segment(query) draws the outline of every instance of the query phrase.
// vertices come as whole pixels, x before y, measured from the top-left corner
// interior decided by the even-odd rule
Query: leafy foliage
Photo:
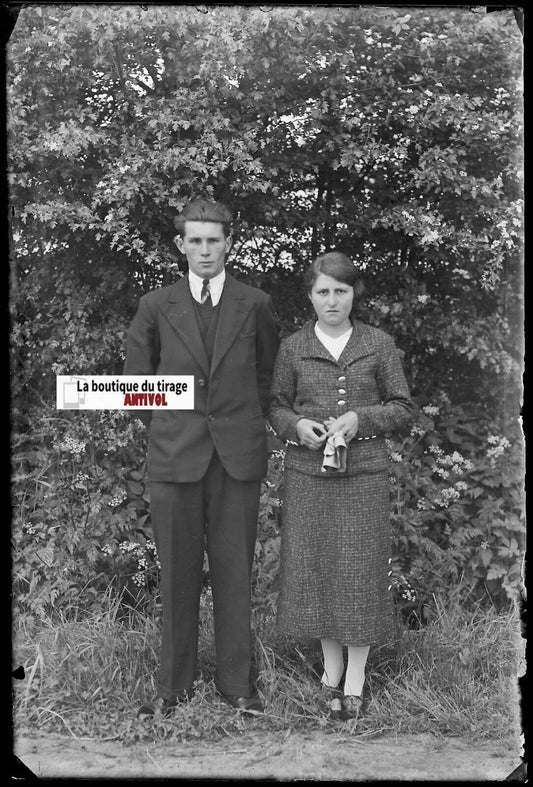
[[[422,408],[418,421],[402,441],[390,441],[394,559],[391,568],[391,579],[401,617],[411,623],[426,622],[436,614],[435,597],[453,597],[467,608],[488,599],[499,608],[519,598],[523,582],[521,559],[525,547],[523,479],[523,458],[516,435],[513,444],[505,437],[494,433],[489,422],[484,423],[474,411],[450,406],[449,402],[441,401],[440,406],[428,405]]]
[[[127,589],[130,600],[142,600],[142,591],[155,588],[157,578],[157,559],[150,531],[148,508],[149,498],[143,471],[144,444],[143,427],[120,411],[108,413],[77,413],[76,418],[42,417],[34,433],[16,435],[13,459],[13,500],[14,522],[13,575],[21,613],[42,616],[78,597],[80,605],[89,608],[100,604],[103,593],[113,584],[117,595]]]
[[[112,587],[117,598],[123,595],[127,603],[150,608],[157,602],[158,561],[151,531],[148,490],[144,466],[145,446],[144,426],[123,412],[93,412],[41,417],[33,434],[16,435],[13,461],[14,579],[20,614],[43,617],[77,599],[82,607],[98,609],[104,594]],[[505,436],[494,433],[488,423],[481,423],[478,415],[442,402],[422,408],[409,436],[389,441],[393,536],[393,559],[390,579],[399,617],[412,626],[428,622],[435,613],[434,598],[456,597],[467,607],[483,601],[501,609],[518,599],[523,581],[521,561],[524,549],[523,504],[523,454]],[[254,573],[254,616],[259,628],[273,628],[275,618],[280,546],[284,448],[271,434],[269,468],[262,485]],[[210,585],[206,564],[205,587]]]
[[[117,338],[116,319],[131,317],[138,292],[172,280],[181,262],[174,247],[172,217],[190,196],[212,196],[227,201],[237,214],[233,263],[235,270],[272,293],[288,330],[305,311],[298,281],[303,268],[319,251],[335,246],[347,250],[366,276],[370,318],[398,336],[416,389],[428,399],[441,387],[456,401],[506,391],[506,412],[518,413],[521,348],[521,40],[511,11],[487,15],[464,8],[394,10],[385,8],[207,7],[205,14],[194,7],[125,6],[117,10],[86,5],[42,7],[22,10],[9,47],[9,143],[13,244],[14,304],[30,344],[48,343],[47,364],[60,363],[73,345],[49,345],[41,308],[45,303],[58,333],[66,310],[58,287],[65,276],[93,298],[94,312]],[[75,336],[86,374],[93,369],[81,349],[96,344],[93,332]],[[109,368],[117,364],[118,345],[106,340]],[[36,368],[25,375],[35,384]]]
[[[427,621],[434,592],[462,588],[475,599],[484,593],[501,605],[519,586],[522,527],[518,417],[521,399],[522,335],[521,37],[511,11],[487,14],[466,8],[288,7],[221,6],[197,7],[45,5],[22,9],[8,48],[8,147],[11,208],[11,298],[14,543],[15,581],[21,608],[38,616],[74,595],[90,606],[112,582],[143,603],[152,603],[158,570],[151,542],[142,427],[119,414],[61,414],[54,410],[55,374],[119,374],[122,367],[125,334],[140,293],[171,282],[185,267],[173,243],[175,214],[189,197],[206,196],[227,201],[237,216],[231,265],[238,276],[271,292],[285,333],[295,330],[310,313],[300,282],[305,265],[319,252],[334,247],[347,251],[360,269],[367,285],[359,316],[393,334],[405,355],[405,368],[417,402],[439,402],[439,417],[430,424],[423,416],[417,433],[390,447],[403,461],[391,464],[397,558],[393,566],[400,615]],[[275,443],[262,493],[255,582],[256,614],[269,621],[275,606],[282,448]],[[473,464],[452,480],[434,472],[454,451]],[[452,482],[468,484],[457,500],[442,497]],[[503,445],[504,459],[487,453]]]

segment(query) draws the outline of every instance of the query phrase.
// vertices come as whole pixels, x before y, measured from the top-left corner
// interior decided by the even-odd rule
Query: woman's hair
[[[179,215],[175,217],[174,222],[178,235],[183,237],[185,233],[185,222],[190,221],[213,222],[222,224],[225,238],[231,233],[232,215],[229,209],[221,203],[201,199],[188,203]]]
[[[322,274],[330,276],[340,282],[353,287],[354,291],[354,301],[362,296],[364,287],[358,271],[351,260],[346,254],[336,251],[321,254],[316,258],[307,270],[304,276],[304,283],[309,293],[311,291],[319,275]]]

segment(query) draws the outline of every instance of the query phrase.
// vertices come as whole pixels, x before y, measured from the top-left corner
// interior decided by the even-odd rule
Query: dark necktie
[[[202,284],[201,297],[201,303],[203,304],[212,305],[209,283],[209,279],[204,279]]]

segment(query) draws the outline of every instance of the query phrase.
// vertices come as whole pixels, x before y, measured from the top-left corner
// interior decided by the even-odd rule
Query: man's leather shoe
[[[138,710],[137,715],[140,718],[152,717],[156,715],[160,715],[166,718],[170,716],[175,707],[179,704],[191,700],[194,695],[193,689],[184,689],[177,693],[175,697],[171,699],[167,699],[157,695],[153,700],[145,702]]]
[[[231,695],[227,695],[220,693],[225,702],[235,709],[241,710],[246,713],[248,712],[255,713],[264,713],[264,707],[257,694],[247,697]]]

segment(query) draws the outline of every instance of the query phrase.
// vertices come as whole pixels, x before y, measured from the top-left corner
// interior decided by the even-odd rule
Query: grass
[[[520,727],[517,679],[522,650],[518,617],[515,613],[497,614],[493,609],[466,611],[456,605],[438,606],[438,616],[426,629],[401,631],[395,645],[371,650],[366,676],[370,699],[367,715],[360,723],[340,725],[328,719],[325,699],[310,666],[320,654],[316,648],[277,639],[272,618],[257,618],[255,644],[258,687],[266,702],[266,714],[250,718],[228,708],[219,698],[212,682],[215,665],[209,601],[203,604],[199,649],[200,675],[192,703],[178,709],[169,721],[137,721],[135,711],[146,697],[155,694],[159,640],[158,610],[148,613],[128,607],[108,593],[98,613],[89,614],[75,607],[46,619],[20,619],[14,638],[14,667],[24,666],[25,679],[14,681],[14,727],[19,730],[52,730],[67,733],[77,738],[90,737],[130,743],[166,739],[215,739],[241,735],[248,729],[278,731],[296,727],[322,729],[333,734],[373,735],[411,733],[461,736],[466,739],[505,739]]]

